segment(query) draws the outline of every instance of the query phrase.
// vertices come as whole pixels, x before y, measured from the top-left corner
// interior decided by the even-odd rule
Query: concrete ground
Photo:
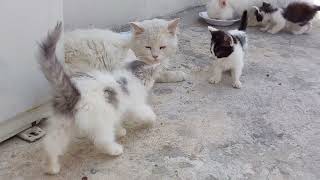
[[[172,61],[174,68],[182,69],[190,75],[187,81],[176,84],[157,84],[153,90],[152,101],[159,120],[152,129],[129,130],[127,136],[120,141],[125,147],[125,153],[118,157],[108,157],[98,152],[88,141],[81,139],[76,139],[68,153],[62,157],[61,162],[63,167],[60,174],[56,176],[48,176],[42,173],[44,161],[41,148],[41,140],[30,144],[14,137],[0,145],[0,179],[4,180],[17,178],[34,180],[39,179],[129,179],[142,180],[165,179],[230,180],[247,179],[258,180],[262,179],[277,180],[320,180],[320,27],[320,23],[316,22],[311,33],[307,35],[295,36],[284,33],[273,35],[263,33],[254,28],[249,28],[248,32],[250,41],[242,78],[243,88],[240,90],[231,88],[231,78],[226,74],[220,84],[214,85],[208,84],[207,79],[210,75],[208,68],[212,61],[209,57],[209,49],[210,37],[205,23],[197,19],[197,13],[204,8],[194,8],[174,15],[182,18],[179,48],[177,59]]]

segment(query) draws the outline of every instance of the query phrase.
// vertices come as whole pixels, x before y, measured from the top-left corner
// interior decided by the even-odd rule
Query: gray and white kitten
[[[295,34],[301,34],[306,33],[310,31],[312,27],[311,21],[319,10],[320,10],[320,6],[314,5],[304,2],[296,2],[290,3],[287,7],[283,8],[278,8],[273,6],[269,3],[264,2],[262,6],[256,9],[255,15],[258,22],[260,22],[265,26],[260,31],[266,31],[272,34],[275,34],[279,32],[284,29]]]
[[[50,174],[56,174],[60,172],[59,156],[63,155],[67,149],[69,143],[74,136],[80,132],[82,136],[84,135],[88,137],[98,149],[107,154],[115,156],[119,155],[123,153],[123,147],[116,142],[116,138],[126,135],[126,131],[122,126],[122,121],[126,119],[138,121],[144,124],[151,124],[155,121],[156,116],[152,109],[147,103],[147,93],[144,86],[141,83],[131,72],[124,70],[116,70],[112,72],[101,71],[97,71],[74,73],[73,76],[69,76],[62,65],[57,59],[55,51],[62,29],[62,24],[59,22],[55,28],[40,45],[39,63],[43,73],[51,85],[54,91],[54,97],[52,101],[52,106],[54,113],[50,120],[50,124],[47,135],[44,141],[44,148],[46,153],[48,166],[46,171]]]

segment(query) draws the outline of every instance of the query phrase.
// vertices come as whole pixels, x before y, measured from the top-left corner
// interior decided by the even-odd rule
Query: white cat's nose
[[[156,59],[158,58],[158,55],[153,55],[153,58]]]

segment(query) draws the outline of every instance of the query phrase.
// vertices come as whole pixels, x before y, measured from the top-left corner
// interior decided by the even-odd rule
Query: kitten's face
[[[211,33],[212,36],[211,41],[211,45],[210,49],[211,53],[217,57],[218,58],[224,58],[229,56],[234,50],[234,41],[231,35],[225,32],[214,28],[210,26],[208,28]]]
[[[256,19],[257,21],[262,23],[263,24],[267,23],[271,18],[271,14],[279,9],[273,7],[270,3],[263,2],[262,6],[258,8],[257,7],[253,7],[256,9],[255,12]]]
[[[147,20],[142,22],[138,22],[130,23],[132,29],[133,35],[131,43],[131,47],[138,59],[139,60],[144,62],[149,65],[154,64],[158,64],[164,61],[170,57],[175,54],[177,46],[177,28],[179,19],[175,19],[171,21],[168,21],[160,19],[154,19],[152,20]]]

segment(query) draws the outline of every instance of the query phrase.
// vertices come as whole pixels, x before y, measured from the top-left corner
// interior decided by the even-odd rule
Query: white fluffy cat
[[[185,80],[185,73],[178,71],[168,71],[169,59],[173,57],[177,48],[177,30],[179,19],[168,21],[161,19],[155,19],[139,22],[131,22],[132,32],[131,36],[126,36],[106,30],[100,30],[96,29],[90,30],[78,30],[71,32],[65,34],[65,60],[71,71],[78,71],[85,72],[91,69],[106,69],[108,71],[123,67],[135,60],[144,62],[146,67],[154,68],[155,70],[153,74],[149,74],[153,77],[147,79],[153,79],[147,84],[152,87],[155,81],[162,82],[177,82]],[[130,47],[135,55],[129,51],[128,51]]]
[[[286,7],[289,3],[299,1],[301,1],[313,3],[315,1],[313,0],[210,0],[207,6],[207,10],[209,17],[214,18],[218,18],[223,19],[224,16],[226,20],[227,19],[232,19],[231,15],[235,15],[239,16],[244,12],[242,11],[248,10],[248,24],[249,26],[253,26],[262,25],[258,22],[257,22],[254,16],[254,11],[253,6],[259,7],[261,6],[263,2],[267,2],[277,7]]]
[[[227,0],[212,0],[208,2],[206,7],[207,9],[207,11],[208,17],[216,19],[223,19],[221,20],[233,19],[235,11],[234,10]]]
[[[48,164],[48,173],[52,174],[56,174],[60,172],[59,156],[64,154],[71,139],[79,132],[91,139],[95,146],[103,152],[107,154],[116,156],[122,154],[123,150],[122,146],[116,142],[116,137],[120,137],[125,135],[126,131],[122,126],[122,120],[129,118],[145,123],[152,124],[155,120],[156,116],[150,106],[146,103],[147,93],[144,86],[141,84],[139,79],[135,78],[130,72],[122,70],[117,70],[111,73],[110,72],[94,71],[86,73],[74,73],[72,77],[67,74],[55,55],[55,49],[62,30],[62,25],[60,22],[56,27],[40,45],[39,63],[45,76],[52,86],[55,92],[53,102],[54,115],[50,119],[50,124],[47,135],[44,141],[44,148],[46,152]]]
[[[235,88],[241,88],[240,76],[241,76],[244,63],[243,59],[244,57],[245,50],[247,46],[247,37],[245,32],[247,25],[247,11],[244,11],[241,20],[241,24],[238,30],[231,30],[227,32],[220,30],[210,26],[208,28],[212,35],[210,51],[214,55],[215,59],[213,66],[213,76],[209,80],[210,83],[215,84],[221,82],[222,73],[225,71],[231,71],[233,81],[232,86]]]

